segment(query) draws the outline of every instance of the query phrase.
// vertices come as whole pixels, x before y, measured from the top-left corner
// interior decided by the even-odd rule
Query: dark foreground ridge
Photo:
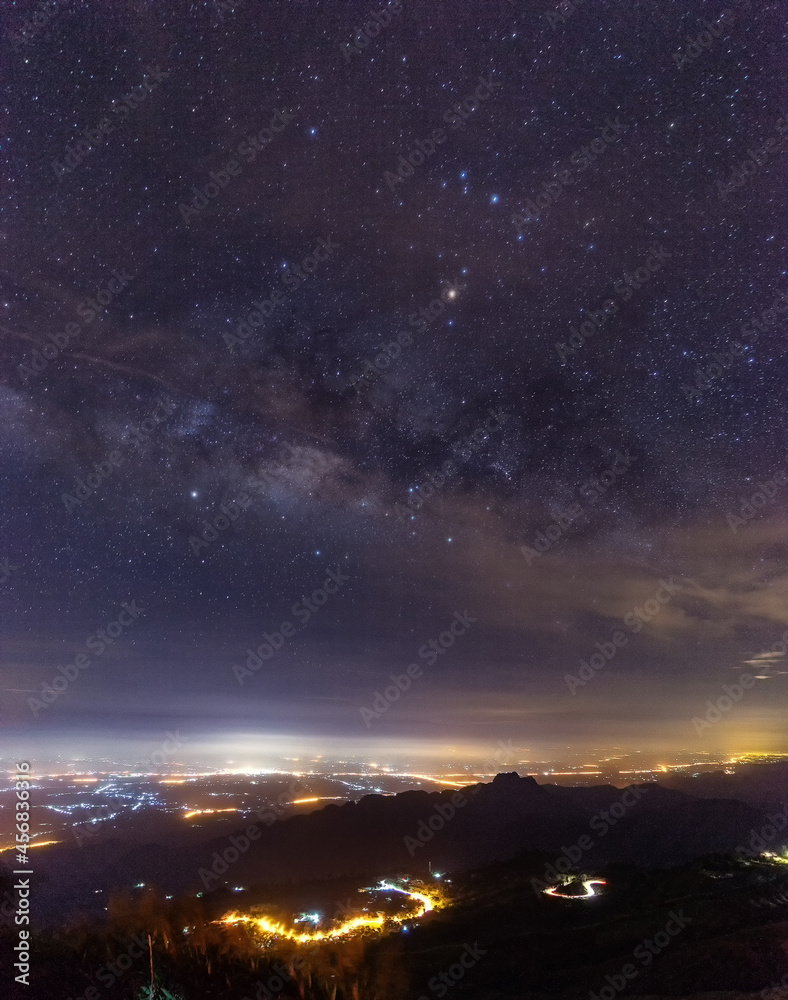
[[[139,883],[158,885],[167,894],[213,890],[221,887],[355,876],[373,878],[381,872],[396,871],[427,874],[429,869],[461,871],[509,858],[524,850],[543,851],[554,857],[579,852],[589,865],[616,862],[652,867],[676,866],[708,853],[734,853],[767,823],[767,811],[732,799],[703,799],[653,784],[633,786],[625,790],[607,786],[572,788],[544,785],[513,773],[499,774],[491,783],[468,786],[458,791],[409,791],[392,796],[368,795],[356,802],[334,805],[266,825],[253,817],[219,837],[199,843],[129,845],[117,840],[82,846],[58,845],[37,856],[37,868],[48,876],[38,895],[39,916],[51,919],[73,910],[102,912],[108,893]],[[247,836],[253,824],[257,839]]]
[[[714,776],[697,786],[708,798],[654,784],[573,788],[546,785],[513,773],[455,791],[375,795],[275,822],[251,838],[250,823],[218,838],[138,847],[122,841],[42,849],[36,860],[38,904],[31,949],[37,961],[29,995],[37,1000],[142,1000],[152,958],[158,983],[178,1000],[429,1000],[443,997],[479,1000],[614,1000],[620,996],[672,1000],[784,1000],[788,983],[788,865],[763,850],[784,847],[788,813],[780,803],[782,771],[776,782],[749,788],[750,804],[711,793],[737,790]],[[418,892],[427,893],[435,906],[411,911],[381,934],[368,920],[381,910],[393,914]],[[366,926],[337,941],[295,940],[305,927],[324,928],[360,917]],[[0,996],[17,996],[8,968],[0,971]],[[0,939],[15,933],[3,910]]]

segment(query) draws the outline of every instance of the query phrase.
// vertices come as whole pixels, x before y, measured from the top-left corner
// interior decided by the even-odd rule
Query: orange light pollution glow
[[[44,841],[30,841],[26,846],[30,848],[48,846],[60,843],[62,841],[55,840],[48,840]],[[0,848],[0,853],[2,853],[18,849],[18,845],[14,844],[9,846]]]
[[[395,891],[406,895],[418,905],[414,911],[404,915],[387,915],[383,913],[351,918],[334,927],[324,930],[316,930],[311,932],[297,931],[283,923],[262,915],[248,915],[232,913],[217,922],[226,925],[233,925],[241,923],[249,924],[264,935],[290,940],[302,945],[319,941],[332,940],[349,935],[364,928],[382,931],[389,925],[399,924],[420,918],[441,904],[441,899],[438,895],[406,889],[381,881],[380,885],[367,891]]]

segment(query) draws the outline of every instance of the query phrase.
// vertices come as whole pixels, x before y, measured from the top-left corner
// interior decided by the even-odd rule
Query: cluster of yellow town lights
[[[351,935],[363,929],[384,930],[389,927],[418,919],[434,909],[440,904],[440,897],[436,894],[401,887],[382,880],[380,885],[366,891],[383,891],[404,893],[415,904],[414,909],[405,914],[391,915],[380,913],[356,916],[324,930],[316,929],[312,931],[296,930],[286,924],[263,915],[231,913],[219,921],[225,925],[248,924],[264,936],[282,938],[301,944],[331,940]],[[319,915],[313,914],[310,919],[314,920]]]

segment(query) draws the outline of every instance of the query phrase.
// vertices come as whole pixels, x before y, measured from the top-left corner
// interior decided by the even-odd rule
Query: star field
[[[593,740],[616,725],[636,744],[640,717],[650,739],[690,745],[689,716],[744,660],[770,646],[784,629],[788,576],[786,537],[785,317],[788,313],[784,184],[788,134],[780,45],[786,32],[778,3],[664,3],[652,11],[618,0],[558,4],[373,5],[361,3],[149,3],[60,4],[37,26],[33,4],[11,4],[2,43],[7,76],[0,253],[2,555],[17,568],[4,580],[3,719],[18,735],[138,730],[178,722],[194,731],[307,732],[366,738],[358,706],[463,609],[478,621],[378,729],[392,738]],[[123,602],[135,598],[146,613],[43,717],[33,719],[26,701]],[[571,698],[561,680],[669,577],[683,589],[581,696]],[[246,687],[237,685],[231,668],[338,566],[350,579]],[[719,742],[779,739],[780,676],[762,682]],[[768,481],[775,489],[739,526],[730,522]]]

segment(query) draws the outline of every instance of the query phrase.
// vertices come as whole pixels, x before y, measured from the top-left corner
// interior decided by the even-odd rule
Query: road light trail
[[[246,924],[255,928],[264,935],[291,940],[300,944],[331,940],[347,936],[364,929],[383,931],[387,925],[399,924],[420,918],[434,909],[439,897],[401,887],[381,880],[381,885],[364,890],[369,892],[390,891],[402,893],[418,904],[418,909],[414,912],[397,915],[376,914],[351,918],[334,927],[323,930],[305,931],[296,930],[286,924],[265,916],[247,915],[236,913],[231,913],[216,923],[227,925]]]
[[[599,895],[593,888],[594,885],[605,885],[607,881],[599,879],[593,879],[589,880],[585,880],[581,883],[586,891],[583,896],[559,892],[557,887],[549,887],[544,890],[545,894],[562,898],[577,899],[584,899]]]
[[[380,885],[377,889],[371,891],[388,890],[404,893],[412,899],[417,900],[421,903],[422,909],[416,914],[412,916],[418,918],[434,909],[433,899],[427,894],[409,890],[381,881]]]

